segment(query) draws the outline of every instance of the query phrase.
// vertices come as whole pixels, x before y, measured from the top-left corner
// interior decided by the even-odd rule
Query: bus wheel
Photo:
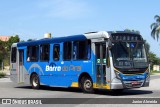
[[[33,89],[39,89],[40,87],[40,83],[39,78],[37,74],[33,74],[31,77],[31,84]]]
[[[83,91],[83,92],[88,93],[92,93],[93,91],[93,83],[91,79],[92,78],[86,77],[82,77],[81,82],[81,87]]]

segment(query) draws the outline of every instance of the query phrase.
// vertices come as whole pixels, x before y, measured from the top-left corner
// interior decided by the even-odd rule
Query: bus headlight
[[[116,76],[119,80],[121,78],[120,75],[120,73],[116,71],[115,72]]]
[[[121,74],[118,69],[114,68],[114,73],[115,71],[116,78],[121,79],[120,74]]]

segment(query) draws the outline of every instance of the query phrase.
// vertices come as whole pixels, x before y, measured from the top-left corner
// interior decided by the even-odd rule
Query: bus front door
[[[96,61],[96,87],[101,87],[101,88],[105,86],[106,86],[106,44],[104,43],[96,43],[95,46]]]
[[[24,68],[23,70],[24,66],[24,50],[20,49],[22,50],[19,50],[19,83],[24,82]]]

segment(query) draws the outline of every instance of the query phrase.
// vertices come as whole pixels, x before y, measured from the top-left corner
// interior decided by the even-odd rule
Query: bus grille
[[[126,88],[138,88],[142,86],[144,82],[145,81],[138,81],[138,84],[133,84],[130,82],[125,82],[127,83],[124,82]]]
[[[144,73],[146,71],[122,71],[123,74],[135,74]]]
[[[122,69],[124,70],[120,69],[119,70],[120,72],[124,74],[137,74],[144,73],[146,71],[146,67],[144,70],[144,68],[142,69]]]

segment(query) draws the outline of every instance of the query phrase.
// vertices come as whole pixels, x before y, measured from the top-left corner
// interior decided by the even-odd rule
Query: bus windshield
[[[114,66],[118,68],[146,68],[148,66],[146,54],[144,46],[144,43],[140,42],[124,42],[118,41],[120,42],[114,42],[111,50],[112,51]]]

